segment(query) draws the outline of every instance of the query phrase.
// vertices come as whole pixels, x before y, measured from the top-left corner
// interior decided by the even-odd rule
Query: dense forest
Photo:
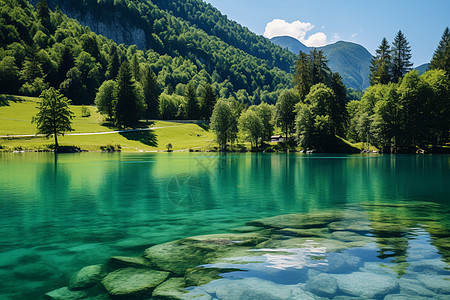
[[[414,151],[436,145],[444,145],[448,142],[450,126],[449,32],[447,27],[430,64],[430,71],[420,75],[411,69],[411,49],[405,35],[399,30],[391,46],[384,38],[372,61],[370,80],[371,86],[364,92],[346,88],[340,75],[330,70],[326,56],[322,50],[312,49],[310,53],[300,52],[297,58],[268,40],[229,20],[213,7],[201,1],[107,1],[62,1],[62,8],[92,13],[99,19],[118,14],[134,26],[144,29],[148,49],[140,49],[135,45],[118,44],[70,18],[57,6],[52,11],[46,0],[37,1],[35,8],[26,0],[0,0],[0,93],[37,96],[57,92],[75,104],[95,104],[108,121],[121,128],[138,126],[141,120],[162,119],[205,120],[217,135],[217,140],[222,150],[240,140],[249,141],[254,149],[265,149],[273,132],[281,132],[286,139],[285,148],[299,146],[303,149],[317,149],[321,151],[340,151],[338,145],[342,138],[375,146],[382,151],[390,152]]]

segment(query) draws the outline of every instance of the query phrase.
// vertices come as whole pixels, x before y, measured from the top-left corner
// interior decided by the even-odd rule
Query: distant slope
[[[369,81],[370,67],[372,56],[363,46],[349,42],[340,41],[317,49],[323,50],[328,60],[328,65],[333,72],[337,72],[341,75],[346,86],[359,90],[363,90],[369,86]],[[270,39],[272,42],[297,54],[299,51],[308,52],[311,50],[299,41],[294,38],[285,36],[281,36]]]
[[[419,72],[419,76],[420,75],[426,72],[428,69],[430,65],[429,63],[424,63],[426,64],[423,64],[415,68],[415,70],[416,70]]]
[[[333,72],[338,72],[342,77],[345,84],[349,87],[361,90],[365,89],[370,85],[369,78],[372,55],[363,46],[349,42],[340,41],[317,49],[323,50],[328,60],[328,65]]]
[[[277,45],[281,46],[282,48],[287,49],[296,54],[296,55],[301,51],[307,53],[309,53],[310,49],[305,45],[296,39],[288,36],[278,36],[280,37],[275,37],[269,40],[272,42]]]

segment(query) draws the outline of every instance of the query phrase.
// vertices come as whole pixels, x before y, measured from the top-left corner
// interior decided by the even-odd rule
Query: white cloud
[[[322,32],[318,32],[311,35],[307,37],[308,32],[310,32],[315,26],[308,22],[295,21],[291,23],[281,19],[275,19],[268,23],[265,30],[264,36],[270,39],[277,36],[290,36],[297,39],[307,46],[310,47],[318,47],[323,46],[327,44],[327,36]]]
[[[354,33],[351,35],[351,39],[352,37],[353,39],[357,37],[359,34],[360,33]]]

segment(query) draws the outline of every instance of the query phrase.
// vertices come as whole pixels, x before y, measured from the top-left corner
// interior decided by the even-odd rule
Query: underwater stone
[[[297,286],[276,284],[270,281],[254,278],[246,278],[239,280],[231,280],[225,279],[212,282],[208,285],[201,287],[212,294],[216,294],[217,298],[231,300],[245,300],[262,299],[269,300],[294,299],[311,300],[316,298],[313,294],[298,287]]]
[[[153,297],[157,299],[168,299],[173,300],[184,299],[183,296],[188,292],[184,289],[185,285],[185,282],[183,278],[170,278],[170,279],[166,281],[161,284],[153,291],[152,296]]]
[[[333,238],[344,242],[356,242],[360,241],[371,242],[374,240],[373,238],[361,235],[358,234],[350,231],[336,231],[331,234],[332,239]]]
[[[425,260],[414,261],[410,263],[410,268],[415,272],[433,271],[437,272],[441,272],[445,271],[445,268],[449,266],[448,264],[438,259],[423,259]]]
[[[435,293],[428,289],[424,287],[422,283],[420,281],[408,279],[403,279],[399,282],[401,294],[406,295],[404,294],[418,296],[434,297],[438,296]]]
[[[195,243],[184,243],[179,241],[161,244],[151,247],[145,250],[144,257],[160,269],[170,271],[179,275],[183,275],[187,269],[206,263],[208,259],[215,255],[213,248],[207,249],[195,246]]]
[[[294,228],[298,229],[307,228],[314,228],[323,227],[332,222],[340,219],[339,214],[326,212],[321,213],[297,214],[292,214],[282,215],[266,218],[250,221],[245,224],[251,226],[256,226],[270,228]]]
[[[450,276],[432,275],[418,274],[417,279],[423,283],[427,288],[438,293],[450,293]]]
[[[164,272],[147,269],[124,268],[126,269],[120,269],[108,274],[102,281],[102,284],[111,296],[133,296],[144,295],[152,290],[161,283],[169,276],[169,272]]]
[[[338,288],[336,279],[332,276],[328,274],[322,273],[321,274],[314,276],[308,280],[305,287],[309,291],[320,296],[334,296],[336,293]]]
[[[386,276],[373,273],[359,272],[355,272],[350,274],[345,274],[333,275],[337,280],[338,286],[341,291],[347,294],[355,296],[370,298],[377,298],[381,296],[385,295],[397,289],[398,288],[398,284],[394,277]]]
[[[328,228],[316,228],[302,229],[288,228],[284,228],[276,232],[280,234],[286,236],[307,237],[325,237],[325,238],[330,236]]]
[[[104,274],[102,265],[94,265],[88,266],[83,268],[74,276],[70,282],[69,287],[70,290],[74,290],[83,289],[90,287],[101,281]]]
[[[318,270],[322,272],[326,272],[337,273],[341,271],[347,271],[354,270],[358,269],[361,262],[361,258],[359,257],[341,253],[332,253],[327,256],[328,263],[325,265],[321,265],[317,267],[317,271]]]
[[[187,270],[185,274],[184,281],[185,279],[186,286],[199,286],[204,285],[214,280],[221,279],[220,274],[231,272],[240,271],[239,269],[225,269],[211,268],[198,267],[192,268]]]
[[[114,256],[110,258],[107,265],[115,269],[122,268],[130,267],[137,268],[147,268],[151,267],[151,265],[149,261],[142,257],[130,257],[118,256]]]
[[[331,223],[328,225],[330,229],[330,230],[337,231],[349,231],[361,233],[367,233],[372,231],[372,227],[370,226],[370,222],[366,220],[346,220],[344,221],[339,221]]]
[[[86,298],[87,294],[83,291],[70,291],[68,287],[64,287],[47,293],[44,296],[45,299],[58,300],[76,300]]]

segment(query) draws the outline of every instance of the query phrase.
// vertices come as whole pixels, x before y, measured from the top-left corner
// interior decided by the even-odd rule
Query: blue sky
[[[355,42],[364,46],[373,54],[384,36],[392,43],[396,33],[400,30],[406,35],[412,49],[412,61],[416,66],[429,62],[445,28],[450,26],[450,0],[380,0],[374,1],[356,0],[237,0],[206,0],[231,19],[247,27],[255,33],[268,36],[281,34],[294,36],[309,46],[318,46],[331,43],[340,40]]]

